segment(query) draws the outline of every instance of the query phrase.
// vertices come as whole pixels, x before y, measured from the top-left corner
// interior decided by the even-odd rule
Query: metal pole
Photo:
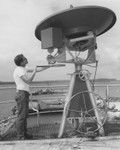
[[[98,112],[96,108],[97,108],[96,100],[95,99],[93,94],[92,93],[92,88],[90,84],[90,82],[87,75],[85,75],[86,80],[86,84],[89,92],[90,94],[90,99],[94,109],[95,115],[97,119],[99,131],[100,135],[104,136],[104,129],[102,125],[102,121],[101,120]]]

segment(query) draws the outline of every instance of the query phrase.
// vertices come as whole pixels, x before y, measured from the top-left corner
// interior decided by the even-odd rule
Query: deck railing
[[[16,104],[15,99],[14,101],[15,91],[15,86],[6,86],[2,87],[1,85],[0,90],[0,120],[6,116]],[[94,93],[98,94],[99,95],[104,98],[113,97],[120,97],[120,84],[96,84],[95,87]],[[59,98],[64,98],[67,93],[69,86],[67,85],[54,85],[40,86],[36,85],[38,86],[32,86],[30,87],[31,91],[32,92],[33,92],[43,89],[43,90],[48,88],[49,89],[54,89],[55,91],[59,91],[64,93],[65,94],[60,94],[55,96],[54,94],[54,96],[50,95],[52,96],[46,95],[42,96],[42,100],[47,100],[47,99],[51,100],[55,100]],[[38,99],[41,100],[40,96],[37,96]],[[33,100],[34,99],[37,97],[33,96]],[[50,98],[51,96],[51,99]]]
[[[110,97],[120,97],[120,84],[96,84],[95,87],[94,93],[98,94],[103,97],[105,98]],[[0,105],[9,103],[15,103],[14,97],[15,95],[15,86],[4,86],[2,87],[1,85],[0,90]],[[30,87],[31,91],[32,92],[33,92],[43,89],[54,89],[54,90],[63,92],[67,93],[69,86],[67,85],[48,85],[46,86],[32,86]],[[46,94],[45,97],[47,96]]]
[[[2,121],[9,117],[13,113],[13,109],[16,105],[15,98],[14,100],[15,92],[15,86],[6,86],[2,87],[1,85],[0,90],[0,121],[2,124]],[[41,97],[41,95],[34,95],[30,98],[35,99],[47,101],[62,99],[65,99],[65,97],[68,91],[69,87],[68,85],[52,85],[42,86],[36,85],[38,86],[32,86],[30,87],[31,91],[31,93],[37,91],[41,90],[42,89],[52,89],[57,92],[61,92],[61,94],[56,94],[58,95],[53,94],[49,95],[46,94]],[[95,93],[106,99],[107,98],[112,97],[119,98],[120,96],[120,84],[96,84],[95,86],[94,93]],[[37,112],[36,113],[39,117],[39,112],[38,114],[37,109],[35,109],[33,110]],[[39,124],[39,120],[35,120],[37,121],[37,124]]]

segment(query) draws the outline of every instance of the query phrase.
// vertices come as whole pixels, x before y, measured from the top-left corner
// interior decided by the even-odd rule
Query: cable
[[[79,72],[78,76],[79,75],[80,80],[84,81],[88,80],[85,78],[85,74],[87,74],[89,77],[90,73],[88,70],[84,69],[83,69]],[[85,73],[86,72],[88,73]]]
[[[105,113],[104,120],[102,120],[102,124],[99,124],[95,118],[94,119],[95,115],[94,117],[92,116],[91,116],[90,112],[96,109],[99,109],[100,111],[100,108],[97,107],[93,108],[89,110],[84,111],[84,115],[81,117],[83,117],[83,121],[81,125],[81,126],[85,123],[86,117],[87,114],[88,116],[92,117],[92,121],[93,120],[99,125],[98,128],[93,131],[94,133],[100,129],[102,127],[103,127],[104,124],[107,118],[107,108],[105,108],[105,112],[103,113]],[[99,96],[99,99],[100,97],[103,102],[104,98],[103,100],[99,95],[92,92],[86,91],[82,91],[84,92],[79,92],[73,95],[67,105],[69,105],[70,101],[76,96],[79,94],[81,94],[85,93],[85,92],[94,94],[95,95]],[[72,112],[76,112],[81,114],[83,111],[77,111],[73,109],[69,109],[69,107],[67,110]],[[88,132],[84,133],[86,132],[81,132],[80,129],[81,128],[79,125],[79,130],[76,130],[78,133],[86,135],[87,133]],[[84,105],[86,106],[86,103],[84,98],[84,102],[85,104]]]
[[[95,82],[97,71],[98,65],[98,61],[96,61],[95,74],[94,72],[93,82],[92,80],[93,84],[92,82],[93,88],[93,92],[95,88]]]
[[[98,61],[96,61],[96,65],[95,66],[94,65],[95,71],[94,76],[92,81],[89,80],[92,85],[93,89],[94,92],[95,86],[95,82],[97,71],[98,65]],[[82,81],[86,81],[85,76],[83,73],[85,70],[90,76],[90,72],[88,70],[84,69],[82,69],[79,73],[79,77]],[[89,67],[93,67],[94,66],[91,66],[89,65]],[[88,65],[87,65],[87,66],[88,66]]]

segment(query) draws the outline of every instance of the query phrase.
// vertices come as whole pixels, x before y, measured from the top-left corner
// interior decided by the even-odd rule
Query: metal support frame
[[[65,126],[68,113],[69,108],[71,103],[71,97],[78,92],[80,91],[77,89],[83,88],[80,86],[84,86],[79,84],[77,85],[76,86],[77,76],[82,70],[82,65],[84,64],[77,62],[76,63],[76,58],[72,55],[69,49],[67,49],[67,51],[70,55],[72,57],[73,61],[72,63],[76,64],[75,65],[75,72],[72,74],[69,88],[69,91],[67,95],[65,100],[65,104],[63,114],[61,123],[59,132],[58,136],[59,138],[63,136],[63,134]],[[98,125],[97,123],[99,130],[99,134],[103,136],[104,136],[104,130],[102,124],[102,122],[100,118],[98,110],[96,109],[97,107],[96,101],[94,96],[92,92],[92,88],[87,74],[84,74],[85,82],[85,86],[87,87],[85,87],[89,94],[88,103],[90,103],[92,108],[93,108],[95,117],[97,121]],[[91,33],[86,36],[74,39],[71,39],[70,43],[71,42],[80,41],[82,40],[94,38],[96,37]],[[76,121],[76,125],[77,124],[80,122]],[[82,102],[78,102],[80,106],[80,104]],[[80,87],[77,87],[78,86]],[[72,103],[73,105],[73,102]]]

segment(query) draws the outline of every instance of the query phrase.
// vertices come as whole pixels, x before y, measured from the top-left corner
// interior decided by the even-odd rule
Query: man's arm
[[[36,66],[32,73],[32,74],[28,79],[25,75],[21,76],[21,78],[24,82],[28,84],[29,83],[33,80],[37,71],[37,67]]]
[[[21,78],[24,82],[28,84],[28,83],[32,82],[32,81],[34,78],[36,73],[39,72],[40,72],[49,68],[50,67],[43,67],[39,70],[37,70],[37,66],[36,65],[35,69],[27,69],[28,74],[29,73],[32,73],[30,77],[29,78],[25,78],[27,77],[23,75],[22,77],[21,75]]]
[[[40,67],[40,69],[37,69],[36,72],[40,72],[45,70],[49,68],[50,67]],[[27,69],[28,74],[29,73],[31,73],[35,70],[33,69]]]

